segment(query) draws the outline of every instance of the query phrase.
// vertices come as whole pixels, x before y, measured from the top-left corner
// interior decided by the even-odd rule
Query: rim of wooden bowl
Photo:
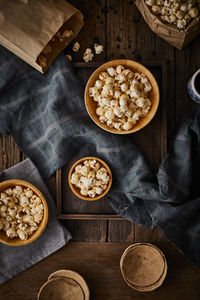
[[[84,157],[75,162],[70,169],[68,176],[68,182],[71,189],[74,194],[79,198],[83,200],[90,201],[95,201],[100,199],[104,197],[109,191],[112,185],[112,173],[108,165],[104,161],[99,158],[95,157]],[[93,198],[92,198],[85,196],[81,195],[79,191],[80,189],[76,187],[76,186],[72,184],[70,179],[71,179],[72,172],[73,172],[76,166],[77,165],[86,160],[97,160],[102,166],[106,168],[109,174],[110,178],[110,180],[107,188],[102,194],[97,196]]]
[[[153,74],[143,65],[135,61],[127,59],[117,59],[119,60],[114,60],[107,62],[103,64],[94,71],[88,80],[87,84],[86,84],[84,96],[85,100],[85,105],[88,113],[91,118],[99,127],[108,132],[116,134],[130,134],[138,131],[148,125],[155,115],[158,109],[160,98],[159,86]],[[142,117],[134,126],[133,128],[127,131],[123,130],[118,130],[113,128],[109,128],[106,124],[100,122],[98,117],[96,114],[97,103],[89,96],[89,88],[93,86],[95,82],[98,78],[100,72],[105,71],[109,67],[115,67],[118,65],[122,65],[132,70],[146,75],[152,85],[152,89],[149,93],[149,98],[152,103],[151,108],[146,116]]]
[[[47,286],[52,284],[53,283],[58,282],[56,283],[63,282],[67,285],[68,284],[67,279],[69,279],[75,283],[80,287],[80,291],[82,292],[83,300],[85,297],[85,295],[83,290],[81,286],[77,281],[72,278],[68,278],[61,277],[57,278],[54,278],[50,279],[43,284],[40,289],[37,296],[37,300],[40,300],[41,299],[41,295],[43,291]]]
[[[125,249],[121,257],[120,262],[120,267],[121,273],[125,282],[133,289],[142,292],[149,292],[154,290],[161,286],[166,277],[168,267],[166,258],[164,254],[159,248],[152,244],[148,243],[136,243],[129,246],[129,247]],[[136,247],[139,246],[143,246],[143,245],[151,247],[158,251],[158,252],[161,256],[163,260],[163,271],[159,278],[154,282],[151,284],[146,286],[142,286],[136,285],[128,280],[125,275],[123,269],[123,263],[126,256],[129,251],[131,251],[131,249]]]
[[[90,291],[88,286],[84,278],[78,273],[74,271],[70,270],[58,270],[49,275],[48,280],[48,281],[53,279],[60,278],[70,278],[77,282],[81,287],[83,290],[85,298],[85,300],[89,300],[90,296]]]
[[[44,230],[46,227],[48,220],[48,206],[46,200],[44,196],[40,191],[40,190],[30,183],[26,181],[17,179],[12,179],[1,182],[0,183],[0,193],[4,191],[5,189],[16,186],[16,185],[20,185],[24,187],[32,189],[35,194],[39,196],[43,204],[44,208],[44,215],[42,220],[39,225],[38,229],[26,240],[21,240],[17,237],[13,238],[12,239],[7,237],[5,232],[2,229],[0,232],[0,243],[2,243],[8,246],[24,246],[29,244],[33,242],[39,238],[42,234]]]

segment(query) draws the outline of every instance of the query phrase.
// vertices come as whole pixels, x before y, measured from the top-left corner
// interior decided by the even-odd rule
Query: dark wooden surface
[[[169,243],[159,230],[144,229],[125,220],[117,221],[108,221],[104,220],[94,221],[83,221],[71,220],[64,222],[72,232],[75,243],[71,243],[51,256],[7,283],[0,286],[0,300],[23,299],[31,300],[36,298],[37,291],[41,285],[47,278],[50,273],[58,269],[69,268],[79,272],[86,278],[92,292],[92,299],[117,299],[125,300],[134,299],[155,299],[164,300],[170,298],[174,300],[200,300],[199,288],[200,276],[200,270],[185,258]],[[81,52],[72,54],[74,62],[81,62],[84,49],[99,40],[106,48],[103,54],[95,57],[95,61],[100,63],[110,59],[125,58],[134,59],[140,62],[153,61],[151,62],[164,61],[167,67],[167,74],[165,80],[167,89],[163,91],[162,100],[166,103],[164,109],[167,117],[166,121],[168,138],[174,133],[182,116],[195,105],[188,96],[186,86],[189,78],[200,66],[200,36],[195,39],[189,46],[180,52],[167,43],[154,35],[145,23],[135,6],[134,1],[124,0],[71,0],[70,2],[82,11],[85,16],[85,25],[77,39],[81,44]],[[159,246],[167,256],[170,267],[167,278],[163,286],[156,291],[148,294],[133,292],[123,281],[119,271],[119,258],[128,243],[143,241],[155,243],[159,242]],[[0,140],[0,170],[6,169],[25,158],[11,137],[5,137]],[[160,146],[159,128],[157,126],[154,133],[156,137],[155,144],[151,144],[153,167],[156,170],[162,156],[155,154]],[[50,191],[55,195],[55,177],[49,180]],[[141,151],[145,152],[145,148],[149,147],[144,138],[140,143]],[[163,135],[163,142],[167,145],[167,137]]]
[[[159,248],[165,252],[168,263],[168,274],[164,283],[160,288],[152,292],[146,293],[137,292],[128,287],[124,281],[120,272],[119,261],[123,251],[131,244],[127,243],[69,243],[68,245],[33,267],[14,278],[9,283],[1,285],[0,292],[0,300],[36,300],[37,293],[40,287],[47,279],[51,273],[58,269],[71,269],[78,272],[84,277],[87,282],[91,292],[91,300],[129,300],[133,299],[140,300],[148,299],[155,300],[174,300],[178,299],[183,300],[199,300],[200,296],[199,291],[200,273],[197,267],[191,265],[186,258],[179,254],[175,248],[169,244],[155,243]]]

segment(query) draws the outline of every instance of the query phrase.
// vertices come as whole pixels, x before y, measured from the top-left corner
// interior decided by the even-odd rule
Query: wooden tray
[[[167,92],[166,88],[167,80],[167,64],[163,61],[158,61],[156,64],[148,61],[141,63],[147,66],[154,75],[158,82],[161,96],[159,108],[156,115],[149,125],[144,128],[140,131],[129,136],[137,146],[140,149],[153,171],[157,171],[159,165],[167,151],[167,107],[166,102]],[[115,213],[107,201],[106,197],[98,201],[92,202],[84,201],[76,197],[71,191],[69,187],[67,178],[70,167],[79,157],[73,157],[73,161],[69,164],[58,170],[56,174],[56,190],[57,212],[57,219],[98,220],[121,220],[121,217],[115,214]],[[75,63],[74,66],[78,77],[85,86],[86,83],[89,77],[92,73],[100,64],[98,63]]]

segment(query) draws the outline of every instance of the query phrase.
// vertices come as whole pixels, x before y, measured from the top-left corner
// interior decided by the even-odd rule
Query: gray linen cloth
[[[27,159],[4,171],[0,175],[0,181],[11,179],[22,179],[28,181],[34,185],[42,192],[46,199],[48,204],[49,212],[49,218],[47,226],[42,235],[34,242],[28,245],[20,247],[12,247],[0,244],[0,283],[5,282],[48,256],[62,247],[68,242],[71,237],[70,233],[62,226],[56,218],[56,211],[54,201],[40,175],[37,169],[30,159]]]
[[[117,213],[131,221],[150,228],[160,228],[173,244],[195,263],[200,266],[200,185],[198,181],[200,173],[200,109],[194,112],[184,120],[177,134],[170,143],[168,155],[160,167],[157,176],[152,173],[139,150],[135,146],[128,136],[113,135],[101,129],[91,120],[86,111],[83,98],[83,88],[74,73],[71,65],[62,54],[54,62],[46,74],[42,75],[6,50],[1,47],[0,52],[0,134],[5,135],[9,133],[13,135],[17,143],[24,153],[30,157],[39,170],[43,177],[49,177],[58,168],[69,162],[75,155],[80,157],[89,156],[97,156],[103,159],[110,165],[114,179],[113,186],[109,194],[110,203]]]

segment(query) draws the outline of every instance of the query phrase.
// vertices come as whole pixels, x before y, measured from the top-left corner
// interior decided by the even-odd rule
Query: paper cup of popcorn
[[[92,74],[87,83],[85,90],[85,104],[88,112],[93,121],[101,128],[109,132],[117,134],[127,134],[135,132],[146,126],[153,118],[158,108],[160,95],[159,92],[159,88],[155,78],[149,70],[139,63],[131,60],[122,59],[108,62],[102,65]]]
[[[78,198],[89,201],[93,201],[98,200],[104,197],[109,191],[111,187],[112,183],[112,174],[110,169],[108,165],[102,160],[98,158],[94,157],[86,157],[81,159],[74,163],[69,172],[68,179],[69,185],[72,191]]]
[[[24,246],[31,243],[40,237],[44,230],[47,224],[48,218],[48,207],[45,198],[41,192],[33,185],[28,182],[22,180],[12,179],[0,183],[0,242],[9,246]]]

